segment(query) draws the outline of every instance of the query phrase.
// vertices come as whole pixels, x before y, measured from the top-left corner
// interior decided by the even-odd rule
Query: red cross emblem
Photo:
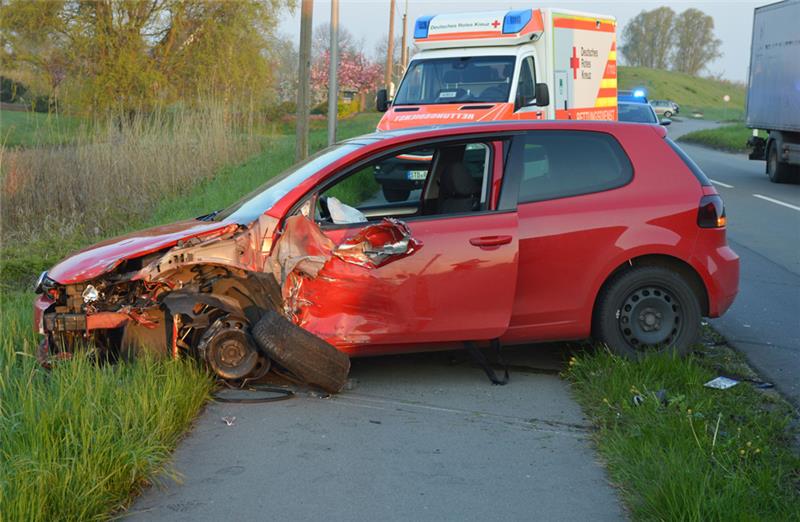
[[[498,29],[496,28],[500,25],[499,21],[495,20],[491,25],[494,27],[492,28]]]
[[[573,47],[573,54],[571,58],[570,59],[570,66],[573,70],[573,78],[577,80],[577,71],[580,65],[580,62],[577,56],[576,47]]]

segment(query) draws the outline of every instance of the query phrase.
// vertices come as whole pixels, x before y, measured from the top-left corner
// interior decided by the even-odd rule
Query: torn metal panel
[[[414,253],[422,245],[413,238],[406,224],[398,220],[390,218],[386,218],[379,223],[366,226],[355,235],[341,242],[333,251],[334,255],[346,262],[369,268],[375,268]]]
[[[289,274],[296,272],[311,277],[316,277],[324,265],[331,256],[335,245],[310,218],[302,215],[297,215],[288,218],[280,239],[276,243],[270,258],[270,267],[276,279],[284,285]]]
[[[296,324],[334,344],[371,342],[370,329],[380,334],[378,325],[404,320],[414,314],[414,299],[403,293],[414,290],[396,287],[384,278],[375,277],[375,271],[395,261],[411,255],[420,249],[421,243],[413,238],[407,226],[401,221],[389,219],[366,226],[337,245],[321,231],[318,225],[302,214],[288,219],[283,234],[276,244],[271,263],[274,271],[283,283],[284,314]]]

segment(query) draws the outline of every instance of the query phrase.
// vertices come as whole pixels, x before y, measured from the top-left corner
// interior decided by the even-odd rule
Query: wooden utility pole
[[[388,35],[387,56],[385,74],[385,86],[391,96],[393,94],[391,89],[392,77],[394,45],[394,26],[395,4],[395,0],[390,0],[390,5],[389,28]]]
[[[404,12],[402,22],[403,25],[402,30],[402,39],[401,46],[402,44],[401,55],[401,64],[404,73],[407,68],[408,62],[407,32],[407,22],[408,0],[406,0]]]
[[[313,0],[302,0],[301,9],[301,24],[299,58],[297,100],[296,133],[295,161],[304,160],[308,155],[309,147],[309,120],[310,86],[311,50],[312,28]]]
[[[331,0],[330,44],[329,57],[330,57],[329,72],[328,115],[328,146],[333,145],[336,141],[336,130],[338,114],[338,34],[339,12],[338,0]]]

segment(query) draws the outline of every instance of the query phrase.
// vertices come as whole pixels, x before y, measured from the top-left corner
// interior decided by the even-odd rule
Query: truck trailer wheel
[[[325,341],[272,311],[267,311],[251,330],[252,336],[268,357],[282,366],[307,383],[333,393],[340,391],[345,385],[350,367],[349,357]]]
[[[779,161],[777,147],[774,141],[770,142],[767,154],[767,173],[770,179],[774,183],[789,183],[795,180],[797,176],[797,170],[791,165]]]

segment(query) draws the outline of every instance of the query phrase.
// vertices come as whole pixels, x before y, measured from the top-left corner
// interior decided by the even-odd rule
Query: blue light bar
[[[427,38],[429,30],[430,21],[434,16],[432,15],[419,17],[416,21],[414,28],[414,39],[420,39]]]
[[[635,89],[633,92],[633,96],[636,97],[642,97],[640,98],[646,97],[646,92],[645,90],[640,88],[641,89]]]
[[[503,23],[503,28],[502,30],[503,34],[511,34],[520,32],[530,21],[532,16],[532,10],[528,9],[529,10],[522,10],[510,11],[505,15]]]

